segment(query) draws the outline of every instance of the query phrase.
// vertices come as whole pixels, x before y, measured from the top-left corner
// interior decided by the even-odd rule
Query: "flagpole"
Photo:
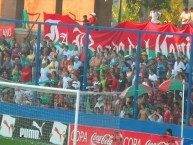
[[[182,88],[183,86],[182,90],[183,88],[182,93],[182,111],[181,124],[181,138],[183,138],[183,134],[184,122],[184,94],[185,86],[185,82],[183,78],[183,84]]]

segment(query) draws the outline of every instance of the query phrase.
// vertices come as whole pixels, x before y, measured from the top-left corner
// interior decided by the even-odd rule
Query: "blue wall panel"
[[[134,131],[150,133],[157,134],[164,134],[167,128],[171,128],[173,131],[173,135],[176,136],[180,137],[181,127],[178,125],[160,123],[156,123],[148,121],[140,121],[115,117],[103,115],[88,114],[80,113],[79,116],[79,122],[77,123],[84,125],[102,127],[109,128],[113,128],[117,129]],[[0,114],[6,114],[25,117],[28,118],[33,118],[43,120],[53,121],[57,121],[67,123],[74,123],[74,112],[72,111],[60,110],[54,109],[50,109],[39,107],[24,106],[20,105],[4,103],[0,103]],[[184,138],[188,138],[184,141],[186,142],[190,142],[188,139],[191,139],[193,142],[193,127],[185,126],[184,129]]]

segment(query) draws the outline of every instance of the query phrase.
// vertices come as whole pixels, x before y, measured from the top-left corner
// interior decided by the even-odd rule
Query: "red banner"
[[[129,49],[129,51],[137,48],[138,42],[137,32],[125,32],[105,30],[89,30],[89,48],[96,50],[104,49],[105,48],[117,50],[121,50]],[[143,32],[141,36],[141,46],[146,49],[147,53],[151,55],[152,53],[156,54],[158,51],[167,56],[169,52],[178,53],[182,51],[189,57],[189,55],[191,44],[191,37],[187,36],[166,35],[147,33]],[[60,41],[67,44],[75,44],[80,47],[83,47],[85,44],[85,29],[76,27],[63,27],[55,25],[45,25],[44,30],[45,38],[55,41]],[[180,34],[184,33],[193,34],[193,30],[192,26],[188,25],[184,29],[177,28],[171,23],[161,25],[157,25],[150,22],[139,23],[135,23],[126,21],[126,22],[120,24],[115,27],[118,28],[122,28],[136,30],[141,30],[159,32],[165,32],[180,33]],[[49,23],[79,24],[73,20],[68,16],[63,16],[56,14],[48,14],[44,13],[44,21]]]
[[[178,138],[161,135],[148,134],[136,132],[126,131],[121,130],[117,130],[102,128],[91,127],[85,126],[80,126],[79,124],[77,134],[77,145],[182,145],[183,143],[181,138]],[[69,145],[73,145],[74,129],[74,125],[70,125],[70,128],[68,141]]]
[[[0,26],[0,36],[3,35],[4,35],[6,39],[10,39],[14,37],[14,34],[15,26]]]

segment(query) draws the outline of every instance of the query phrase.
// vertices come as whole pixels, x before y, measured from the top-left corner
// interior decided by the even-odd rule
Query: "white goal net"
[[[100,92],[81,92],[78,90],[74,90],[58,88],[54,88],[48,85],[43,87],[9,82],[2,82],[1,80],[0,85],[0,138],[10,138],[16,140],[22,143],[25,141],[33,142],[43,144],[75,145],[79,142],[84,142],[86,138],[86,132],[79,132],[79,125],[90,126],[102,127],[107,128],[119,128],[119,124],[120,106],[121,104],[120,99],[116,93]]]

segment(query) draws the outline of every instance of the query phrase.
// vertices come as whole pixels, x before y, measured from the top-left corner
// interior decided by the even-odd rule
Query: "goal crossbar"
[[[32,85],[24,84],[16,83],[8,82],[0,81],[0,86],[5,86],[10,88],[21,89],[26,89],[26,90],[28,89],[32,91],[44,92],[49,93],[64,94],[70,94],[77,95],[78,91],[78,90],[65,89],[61,88],[56,88],[50,87],[40,86]]]

